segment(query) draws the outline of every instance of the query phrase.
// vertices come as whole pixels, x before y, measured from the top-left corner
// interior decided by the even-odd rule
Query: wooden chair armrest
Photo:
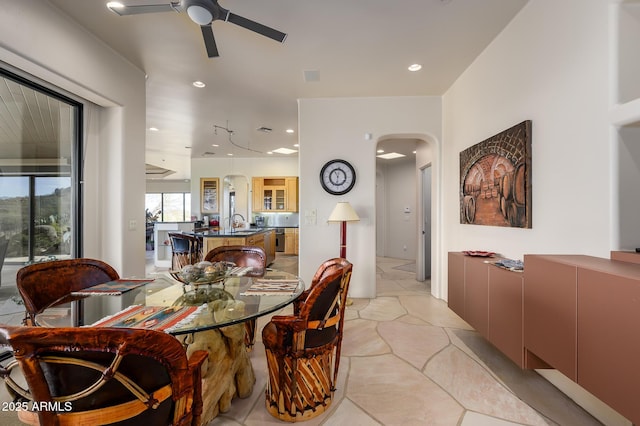
[[[282,330],[295,331],[300,331],[306,327],[306,320],[296,316],[290,315],[278,315],[271,318],[271,322],[275,325],[279,332]]]

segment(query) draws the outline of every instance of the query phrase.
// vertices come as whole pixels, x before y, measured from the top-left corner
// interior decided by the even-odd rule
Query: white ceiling
[[[173,12],[139,15],[119,16],[106,9],[106,0],[48,0],[144,71],[147,76],[147,128],[156,127],[158,132],[147,131],[147,163],[176,170],[168,179],[190,178],[189,157],[198,158],[208,151],[210,156],[224,158],[230,153],[238,157],[268,156],[267,151],[297,143],[297,98],[442,95],[459,76],[525,4],[526,0],[221,0],[220,5],[234,13],[287,33],[287,39],[281,44],[228,22],[214,21],[213,28],[220,56],[207,58],[200,29],[186,14]],[[304,73],[311,70],[318,71],[319,81],[305,82]],[[150,0],[119,0],[128,5],[163,3]],[[413,63],[422,63],[423,69],[412,74],[406,68]],[[214,125],[233,130],[232,142],[252,150],[241,149],[229,142],[229,133]],[[207,84],[203,90],[191,86],[196,79]],[[273,129],[270,133],[256,131],[263,126]],[[295,129],[295,134],[284,133],[287,128]]]

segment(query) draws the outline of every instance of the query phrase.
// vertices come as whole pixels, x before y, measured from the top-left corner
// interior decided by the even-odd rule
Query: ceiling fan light
[[[124,5],[120,2],[115,1],[111,1],[106,4],[107,8],[112,9],[120,9],[124,8]]]
[[[187,13],[191,20],[197,24],[201,26],[208,25],[212,22],[213,16],[210,11],[203,7],[198,5],[192,5],[187,7]]]

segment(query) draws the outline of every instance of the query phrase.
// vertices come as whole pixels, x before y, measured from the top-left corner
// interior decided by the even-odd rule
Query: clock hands
[[[335,169],[331,171],[329,178],[332,184],[339,186],[343,184],[346,180],[347,178],[346,174],[343,170],[339,169]]]

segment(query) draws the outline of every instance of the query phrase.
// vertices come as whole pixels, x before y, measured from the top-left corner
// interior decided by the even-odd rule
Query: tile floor
[[[335,426],[414,425],[483,426],[534,425],[584,426],[601,424],[535,372],[521,370],[489,344],[447,307],[445,302],[429,296],[429,282],[416,282],[407,260],[379,258],[377,265],[377,297],[373,299],[355,299],[347,309],[339,380],[332,405],[327,412],[304,423],[310,426],[320,425]],[[234,399],[230,411],[221,414],[206,426],[275,425],[284,423],[270,416],[263,405],[267,376],[263,344],[258,340],[251,356],[257,379],[252,396],[245,399]],[[276,260],[275,268],[297,271],[297,258],[284,256]],[[5,426],[19,425],[14,413],[0,413],[0,424]],[[3,280],[2,298],[12,293]],[[0,321],[15,320],[14,315],[5,315]],[[268,318],[261,318],[257,324],[260,330]],[[0,390],[0,401],[6,400],[6,393]],[[277,314],[289,313],[289,307]]]
[[[504,426],[511,425],[541,425],[584,426],[601,424],[535,372],[521,370],[489,344],[447,307],[446,303],[430,296],[429,283],[416,281],[405,260],[378,258],[377,297],[373,299],[356,299],[347,309],[338,385],[330,411],[303,423],[309,425],[347,425],[351,426],[390,425]],[[208,425],[275,425],[284,423],[268,415],[264,405],[264,392],[267,376],[263,346],[258,341],[251,355],[257,379],[253,394],[249,398],[233,400],[231,411],[220,415]],[[258,324],[259,329],[266,323],[267,319],[261,319]]]

